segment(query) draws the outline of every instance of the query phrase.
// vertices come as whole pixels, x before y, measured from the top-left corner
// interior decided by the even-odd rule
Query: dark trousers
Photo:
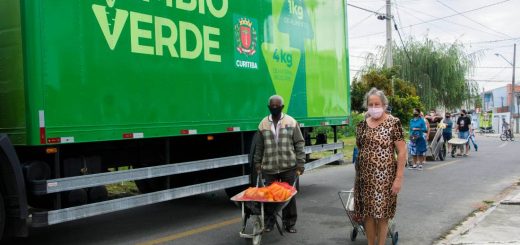
[[[282,211],[282,219],[284,227],[291,227],[296,224],[297,216],[296,198],[294,196],[287,205]],[[273,182],[278,181],[285,182],[292,186],[296,179],[296,170],[287,170],[289,171],[282,172],[278,174],[268,174],[264,173],[263,176],[265,180],[267,186]],[[275,206],[280,204],[271,204],[265,206],[266,218],[266,225],[270,226],[274,225],[275,219],[274,213],[275,211]],[[298,190],[298,183],[296,187]]]

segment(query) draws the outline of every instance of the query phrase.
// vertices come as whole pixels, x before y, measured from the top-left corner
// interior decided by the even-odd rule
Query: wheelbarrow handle
[[[296,188],[296,185],[300,176],[297,172],[296,175],[296,176],[295,180],[292,185],[293,188]]]
[[[260,185],[261,183],[262,187],[265,187],[265,185],[263,181],[261,181],[262,177],[262,176],[261,172],[257,172],[257,176],[256,187],[258,188]]]

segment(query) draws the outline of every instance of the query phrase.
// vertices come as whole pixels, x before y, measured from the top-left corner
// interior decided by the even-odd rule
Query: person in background
[[[428,131],[427,130],[426,123],[424,119],[420,116],[421,112],[419,108],[415,108],[413,112],[413,117],[410,121],[409,125],[410,129],[410,138],[409,151],[413,158],[413,165],[408,168],[414,170],[423,170],[423,165],[425,160],[425,156],[427,149],[427,145],[424,132]]]
[[[386,109],[386,113],[389,115],[391,115],[392,111],[392,108],[389,104]]]
[[[506,136],[511,136],[511,132],[510,128],[509,123],[506,122],[505,118],[502,118],[502,133],[503,131]]]
[[[448,142],[452,137],[453,121],[451,118],[451,117],[450,113],[446,113],[445,116],[444,120],[443,118],[443,123],[445,124],[445,128],[443,130],[443,136],[444,142]],[[448,148],[447,152],[450,153],[451,149],[451,145],[452,144],[448,143]]]
[[[364,220],[364,225],[369,245],[375,245],[377,240],[379,245],[385,244],[388,232],[388,221],[395,215],[397,200],[397,195],[400,191],[404,175],[404,168],[406,157],[406,147],[401,123],[399,119],[384,112],[388,104],[388,99],[380,89],[372,88],[365,96],[364,106],[368,109],[369,117],[358,124],[356,130],[356,144],[359,150],[358,162],[356,166],[356,175],[354,187],[354,214]],[[397,159],[395,154],[397,151]]]
[[[426,119],[423,113],[424,112],[420,112],[420,116],[422,120],[423,120],[425,124],[427,129],[426,130],[424,133],[424,138],[426,141],[427,142],[429,140],[430,128],[428,120]]]
[[[461,148],[459,154],[456,155],[458,155],[468,156],[469,152],[469,140],[468,141],[471,131],[472,133],[471,120],[467,115],[467,114],[466,110],[462,109],[461,112],[460,116],[457,121],[456,128],[455,128],[458,132],[458,138],[468,140],[466,144],[465,151],[465,153],[463,153],[463,149]],[[454,154],[453,152],[452,155]]]

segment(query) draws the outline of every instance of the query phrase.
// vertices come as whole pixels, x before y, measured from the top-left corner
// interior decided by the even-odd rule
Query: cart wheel
[[[444,161],[446,157],[446,145],[444,142],[439,152],[439,156],[438,154],[439,160]]]
[[[350,235],[350,237],[351,241],[355,241],[357,237],[358,231],[356,227],[354,227]]]
[[[256,215],[253,222],[253,234],[257,234],[258,235],[254,235],[252,239],[252,244],[255,245],[261,245],[262,235],[263,230],[261,216],[257,215]]]
[[[392,245],[397,245],[398,243],[398,232],[395,232],[392,238]]]

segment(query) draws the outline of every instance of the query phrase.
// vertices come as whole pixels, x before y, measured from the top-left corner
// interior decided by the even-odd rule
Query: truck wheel
[[[6,221],[5,223],[6,218],[5,213],[4,202],[3,197],[1,191],[0,194],[0,241],[2,240],[4,228],[5,226]]]
[[[136,180],[135,183],[139,191],[144,194],[145,193],[149,193],[167,189],[167,177],[160,177],[156,178],[139,180]]]
[[[168,189],[168,177],[156,177],[156,178],[137,180],[135,180],[135,183],[139,191],[144,194],[159,191]],[[133,167],[137,168],[148,167],[152,167],[156,165],[144,163],[140,163],[133,166]]]
[[[77,189],[69,191],[64,195],[64,197],[63,202],[64,206],[69,207],[78,206],[87,204],[88,200],[88,195],[86,190],[84,189]]]

